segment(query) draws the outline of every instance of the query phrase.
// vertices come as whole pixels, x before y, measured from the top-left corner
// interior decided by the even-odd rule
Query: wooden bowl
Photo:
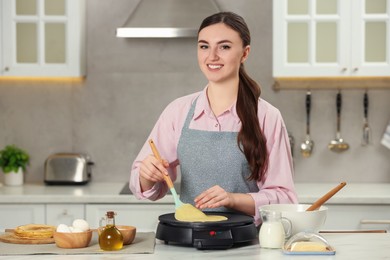
[[[76,233],[71,233],[59,232],[55,231],[53,235],[56,245],[61,248],[83,248],[88,246],[91,240],[92,236],[92,230]]]
[[[127,245],[131,244],[134,240],[136,233],[136,227],[132,226],[120,225],[116,225],[117,228],[121,233],[123,237],[123,245]]]

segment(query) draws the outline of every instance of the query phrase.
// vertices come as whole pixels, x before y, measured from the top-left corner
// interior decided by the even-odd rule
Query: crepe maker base
[[[233,247],[235,245],[251,242],[257,239],[258,232],[252,217],[245,215],[232,213],[218,212],[204,212],[208,215],[221,215],[227,217],[228,219],[224,221],[210,222],[184,222],[176,220],[173,213],[166,214],[159,216],[159,222],[156,233],[156,238],[161,240],[167,243],[181,245],[192,246],[198,249],[225,249]]]

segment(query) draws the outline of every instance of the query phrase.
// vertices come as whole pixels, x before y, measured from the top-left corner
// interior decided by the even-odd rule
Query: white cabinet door
[[[85,205],[83,204],[47,204],[46,207],[46,223],[50,225],[58,226],[60,224],[65,224],[69,226],[71,226],[74,220],[77,219],[85,219]]]
[[[170,213],[174,212],[175,209],[174,204],[154,204],[134,204],[130,205],[126,204],[90,204],[86,205],[86,219],[91,226],[92,227],[98,227],[100,219],[104,217],[107,211],[112,211],[116,212],[115,221],[116,225],[128,225],[135,226],[138,231],[155,231],[158,223],[158,217],[163,214]]]
[[[37,224],[45,224],[45,208],[44,204],[16,204],[11,205],[7,204],[2,204],[0,207],[0,230],[7,228],[15,228],[16,226],[30,224],[32,223]]]
[[[351,59],[351,63],[350,67],[352,75],[363,76],[390,76],[390,0],[352,0],[351,11],[351,15],[352,27],[350,31],[351,35],[351,43],[350,47]]]
[[[337,205],[333,204],[331,205],[325,205],[329,208],[327,218],[325,225],[324,230],[368,230],[381,229],[390,230],[390,205]],[[385,220],[388,222],[381,224],[370,224],[366,222],[374,222],[379,220]]]
[[[369,76],[390,76],[390,44],[389,40],[390,30],[390,0],[384,0],[372,1],[368,0],[286,0],[282,1],[273,1],[273,74],[274,78],[283,77],[322,77]]]
[[[9,0],[5,1],[1,1],[2,6],[1,10],[2,40],[1,49],[2,57],[0,75],[5,76],[62,77],[79,77],[85,75],[85,0],[61,0],[53,1],[37,0],[33,1],[17,0]]]

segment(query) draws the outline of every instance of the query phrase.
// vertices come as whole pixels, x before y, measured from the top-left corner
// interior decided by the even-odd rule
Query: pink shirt
[[[141,161],[148,155],[152,153],[148,143],[148,139],[153,139],[163,159],[167,160],[170,164],[168,171],[173,181],[177,179],[177,173],[176,168],[179,164],[177,153],[177,148],[181,133],[182,128],[188,112],[193,101],[199,96],[196,106],[193,118],[189,127],[193,129],[209,131],[221,131],[238,132],[241,127],[241,123],[236,111],[236,106],[235,104],[216,118],[209,105],[205,88],[203,91],[179,98],[170,103],[161,114],[147,140],[133,163],[130,178],[130,188],[136,197],[140,199],[144,199],[157,200],[164,197],[168,190],[166,183],[156,183],[153,188],[145,192],[141,192],[139,177],[139,169]],[[256,210],[255,221],[257,226],[261,221],[258,208],[263,205],[281,203],[297,203],[297,197],[295,191],[293,180],[293,167],[289,139],[285,125],[279,110],[264,100],[259,98],[258,107],[258,116],[260,124],[267,141],[267,148],[269,152],[269,164],[266,176],[262,181],[256,181],[260,192],[253,193],[249,193],[255,201]]]

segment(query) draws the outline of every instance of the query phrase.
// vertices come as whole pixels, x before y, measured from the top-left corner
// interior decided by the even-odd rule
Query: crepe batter
[[[222,221],[227,220],[227,217],[223,216],[215,215],[207,215],[197,208],[190,204],[183,204],[183,205],[177,208],[175,212],[175,218],[180,221],[189,222],[209,222]]]

